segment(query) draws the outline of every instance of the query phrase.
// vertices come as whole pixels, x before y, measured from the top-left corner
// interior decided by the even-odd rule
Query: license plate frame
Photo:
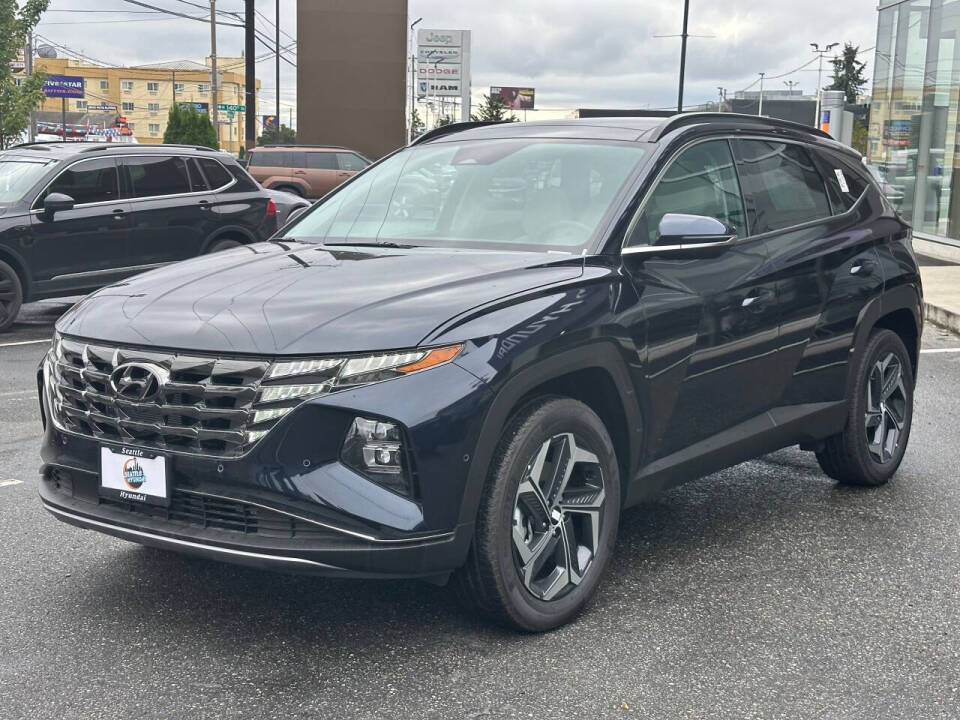
[[[170,458],[160,453],[154,453],[138,448],[102,445],[100,449],[100,471],[99,494],[103,497],[127,502],[168,507],[170,503]]]

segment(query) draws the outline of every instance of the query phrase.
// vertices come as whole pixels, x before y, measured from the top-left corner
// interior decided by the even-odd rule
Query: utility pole
[[[821,123],[822,95],[822,81],[823,57],[840,43],[833,43],[826,45],[822,50],[817,43],[810,43],[815,53],[819,55],[819,65],[818,76],[817,93],[816,114],[814,126],[819,128]]]
[[[679,81],[678,108],[678,113],[683,113],[684,83],[688,33],[689,7],[689,0],[684,0],[684,8],[681,50],[681,55]]]
[[[417,24],[421,22],[423,18],[421,16],[410,25],[410,35],[408,41],[410,56],[410,106],[407,121],[407,139],[410,143],[413,139],[413,116],[415,109],[416,71],[416,57],[414,53],[414,30]]]
[[[725,99],[726,95],[725,90],[723,87],[718,86],[719,95],[718,108],[718,112],[724,112],[724,107]]]
[[[255,0],[245,0],[245,104],[246,108],[245,119],[245,146],[248,153],[256,144],[256,84],[255,31]],[[279,58],[280,48],[278,44],[277,50]]]
[[[276,65],[276,98],[275,109],[277,129],[277,136],[279,141],[279,133],[281,124],[280,115],[280,70],[281,56],[280,57],[281,38],[280,0],[276,0],[276,15],[275,19],[276,31],[276,46],[277,50]]]
[[[765,72],[760,72],[760,87],[759,104],[759,108],[758,115],[761,116],[763,115],[764,83]]]
[[[211,41],[211,99],[210,114],[215,132],[218,142],[220,137],[220,130],[218,114],[218,84],[217,61],[216,14],[216,0],[210,0],[210,19]]]
[[[27,34],[26,45],[24,51],[25,69],[25,75],[28,79],[33,73],[33,37],[32,31]],[[34,142],[35,138],[35,117],[32,109],[29,116],[28,133],[28,142]]]

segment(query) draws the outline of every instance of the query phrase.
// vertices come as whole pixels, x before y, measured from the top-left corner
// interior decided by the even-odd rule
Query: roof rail
[[[341,145],[303,144],[292,143],[288,144],[281,143],[279,144],[265,144],[256,146],[254,149],[263,148],[314,148],[325,149],[348,150],[351,149]]]
[[[86,143],[70,143],[71,145],[76,144],[84,144],[89,146],[78,151],[83,153],[100,151],[115,148],[134,148],[139,151],[144,150],[156,150],[161,151],[166,148],[173,148],[212,152],[219,152],[209,147],[195,145],[170,143],[152,144],[105,143],[93,142],[88,142]]]
[[[48,151],[51,149],[47,146],[60,144],[62,141],[35,141],[33,142],[21,143],[5,148],[8,150],[23,148],[27,148],[38,149]]]
[[[790,121],[766,116],[760,116],[735,113],[703,112],[675,114],[654,130],[652,141],[658,141],[669,132],[679,128],[695,124],[727,122],[746,123],[797,131],[833,140],[834,138],[822,130]]]
[[[507,120],[501,121],[468,121],[450,124],[435,128],[419,136],[409,143],[409,147],[431,141],[444,136],[460,132],[474,128],[507,123],[508,124],[513,121]]]

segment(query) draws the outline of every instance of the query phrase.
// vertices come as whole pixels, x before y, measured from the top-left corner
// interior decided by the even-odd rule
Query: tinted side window
[[[220,162],[210,158],[201,158],[197,160],[200,165],[211,189],[218,189],[223,187],[228,184],[233,180],[233,176],[226,170]]]
[[[868,180],[846,160],[831,152],[823,152],[814,150],[821,171],[826,180],[827,189],[835,215],[849,211],[863,194],[869,184]]]
[[[209,190],[209,187],[203,174],[200,170],[196,158],[187,158],[186,160],[192,192],[200,192]]]
[[[338,168],[337,160],[335,154],[327,152],[313,152],[306,153],[307,169],[333,170]]]
[[[354,153],[336,153],[340,169],[344,171],[349,171],[358,172],[366,168],[368,163]]]
[[[115,200],[119,198],[119,182],[117,165],[113,159],[104,158],[75,164],[59,175],[39,200],[40,204],[46,195],[53,193],[62,193],[72,197],[77,205]]]
[[[757,140],[739,140],[736,144],[752,234],[760,234],[793,226],[818,219],[829,217],[831,213],[822,179],[806,149],[797,144]]]
[[[283,168],[292,167],[292,153],[284,152],[262,152],[251,154],[249,165],[251,167],[278,167]]]
[[[160,156],[154,157],[130,158],[126,163],[132,184],[133,197],[140,198],[179,194],[191,192],[191,187],[184,159],[179,157],[167,157]]]
[[[730,148],[726,139],[699,143],[687,149],[672,163],[647,201],[643,214],[631,234],[627,245],[653,244],[656,240],[660,222],[665,214],[680,213],[706,216],[718,219],[733,227],[741,234],[745,234],[745,220],[744,209]]]

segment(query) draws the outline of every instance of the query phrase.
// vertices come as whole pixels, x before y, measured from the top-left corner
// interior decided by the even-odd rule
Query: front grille
[[[167,522],[179,523],[198,528],[210,528],[235,532],[247,535],[255,534],[260,536],[281,539],[306,538],[313,539],[341,539],[342,535],[321,526],[261,507],[235,500],[216,498],[174,490],[168,507],[155,506],[105,498],[99,498],[102,504],[124,510],[132,514],[149,517]]]
[[[50,359],[52,414],[64,430],[100,440],[159,450],[223,457],[237,457],[278,420],[258,423],[254,432],[248,432],[252,411],[260,385],[269,366],[269,360],[214,357],[118,347],[61,338],[55,343]],[[111,384],[111,376],[118,367],[131,362],[148,364],[165,372],[164,382],[144,400],[124,396]],[[143,381],[142,375],[134,373],[133,380]],[[131,389],[134,396],[138,394],[135,384]]]

